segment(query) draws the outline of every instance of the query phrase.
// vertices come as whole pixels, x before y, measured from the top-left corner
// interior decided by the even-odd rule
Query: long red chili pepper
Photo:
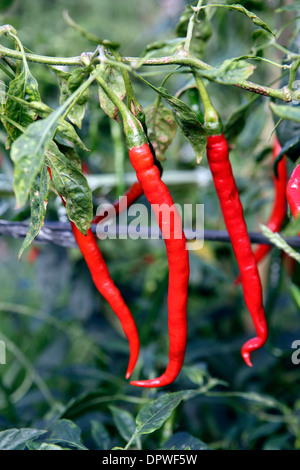
[[[262,288],[255,258],[251,246],[243,214],[243,209],[239,197],[229,158],[229,152],[226,140],[223,133],[220,135],[213,135],[208,137],[207,150],[207,156],[217,194],[220,202],[225,224],[229,234],[240,271],[245,302],[253,320],[257,336],[251,339],[244,344],[242,348],[242,355],[247,365],[252,366],[250,358],[250,353],[264,345],[268,336],[268,330],[264,310],[262,296]]]
[[[117,315],[121,323],[124,332],[129,342],[130,356],[125,378],[130,377],[137,361],[139,353],[139,339],[137,329],[131,313],[123,299],[120,292],[115,285],[111,278],[107,267],[97,243],[93,233],[91,229],[89,229],[86,236],[81,233],[71,220],[71,225],[73,233],[79,248],[86,262],[95,285],[100,293],[107,301],[116,315]],[[50,168],[48,167],[50,177],[52,177]],[[62,197],[61,199],[65,206],[65,201]]]
[[[131,185],[121,198],[112,203],[114,210],[114,215],[117,215],[124,211],[128,208],[138,199],[143,195],[143,189],[140,183],[137,181]],[[159,171],[162,177],[163,170],[162,166],[160,162],[156,157],[154,148],[149,141],[148,143],[149,147],[153,156],[155,165],[156,165]],[[92,222],[94,224],[101,222],[105,217],[106,219],[107,215],[100,214],[95,216]]]
[[[286,215],[287,210],[286,197],[287,174],[286,159],[285,156],[278,164],[278,178],[273,176],[274,187],[275,197],[272,210],[267,224],[266,224],[269,229],[274,233],[280,231]],[[265,245],[261,244],[254,252],[255,258],[257,263],[259,262],[268,254],[272,247],[271,245]],[[273,163],[280,151],[281,147],[277,138],[275,138],[272,155],[272,163]],[[239,275],[235,281],[235,285],[241,282],[241,276]]]
[[[144,193],[154,212],[164,238],[167,252],[169,271],[168,310],[169,345],[169,360],[166,370],[160,377],[148,380],[131,381],[132,385],[151,388],[164,386],[173,382],[179,374],[184,360],[187,332],[187,295],[189,275],[189,260],[186,241],[182,228],[182,220],[174,204],[171,196],[166,186],[162,181],[160,171],[156,163],[143,128],[141,124],[101,77],[97,76],[98,82],[108,96],[118,108],[122,116],[125,135],[130,159]],[[174,217],[172,222],[167,222],[160,217],[163,212],[161,204],[168,209],[168,217],[172,211]]]
[[[143,192],[143,190],[140,183],[138,181],[132,184],[132,185],[124,194],[120,199],[115,201],[112,205],[114,209],[114,214],[117,215],[125,210],[133,204],[138,198],[142,196]],[[101,222],[106,215],[96,215],[93,219],[92,223],[95,224]]]
[[[154,211],[164,238],[167,252],[169,271],[168,304],[169,354],[169,361],[166,370],[160,377],[148,380],[131,381],[131,385],[148,388],[165,386],[173,382],[178,375],[183,365],[185,353],[187,332],[187,295],[189,275],[189,260],[185,237],[182,228],[182,223],[181,218],[174,204],[168,189],[161,179],[159,170],[155,165],[151,150],[146,142],[142,145],[133,147],[129,152],[129,156],[144,193]],[[160,212],[162,203],[168,209],[174,209],[174,219],[170,224],[163,221],[160,216]],[[170,210],[168,215],[170,218]]]
[[[300,164],[298,164],[293,171],[288,181],[286,192],[288,203],[292,213],[293,216],[296,220],[300,215]],[[300,237],[300,233],[299,231],[299,235]]]

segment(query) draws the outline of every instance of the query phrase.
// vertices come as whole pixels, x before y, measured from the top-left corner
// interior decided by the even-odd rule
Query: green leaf
[[[273,233],[267,226],[261,225],[261,229],[263,234],[276,246],[287,254],[298,262],[300,263],[300,254],[291,247],[278,233]]]
[[[255,69],[255,66],[246,62],[246,61],[234,58],[235,59],[229,59],[224,61],[220,66],[215,68],[211,70],[198,70],[197,73],[210,80],[223,84],[235,84],[240,82],[249,78],[252,74]]]
[[[298,123],[300,123],[300,107],[298,106],[281,105],[277,105],[271,101],[270,106],[270,107],[274,114],[278,116],[283,119],[286,119],[294,121]]]
[[[48,431],[40,430],[32,428],[22,428],[20,429],[10,429],[0,432],[0,450],[21,450],[25,449],[27,442],[37,439]]]
[[[1,109],[5,103],[6,99],[6,87],[5,83],[1,80],[0,81],[0,101]]]
[[[184,36],[179,38],[175,38],[167,40],[156,41],[147,45],[145,49],[141,55],[141,62],[138,64],[141,65],[145,59],[147,59],[154,55],[156,56],[160,55],[165,56],[173,55],[178,49],[180,47],[184,45],[185,40]]]
[[[93,215],[92,193],[85,177],[79,168],[60,151],[57,145],[52,140],[46,152],[46,164],[50,167],[54,186],[57,191],[63,198],[66,204],[66,209],[69,219],[74,222],[78,229],[85,235],[90,227]]]
[[[67,448],[66,448],[53,444],[44,443],[28,442],[27,444],[27,448],[32,451],[54,451],[71,450]]]
[[[122,74],[120,70],[114,67],[107,65],[109,66],[103,66],[102,69],[103,73],[101,75],[104,80],[108,83],[113,92],[117,95],[119,99],[123,100],[126,94],[125,86]],[[103,90],[100,85],[98,89],[100,105],[104,112],[111,118],[119,122],[121,121],[118,115],[118,109],[111,101]]]
[[[259,98],[259,96],[256,96],[248,100],[248,102],[238,107],[228,119],[225,124],[223,132],[227,140],[230,141],[234,138],[238,136],[244,128],[250,111],[253,109],[252,107]]]
[[[71,124],[61,117],[58,121],[57,127],[57,131],[65,138],[83,150],[88,152],[88,149],[78,135],[72,124]],[[38,115],[45,118],[54,111],[50,107],[45,104],[41,102],[30,102],[30,107],[35,110]]]
[[[50,177],[46,166],[45,164],[40,174],[36,177],[31,189],[30,201],[31,211],[31,218],[29,228],[26,236],[21,247],[19,254],[19,260],[23,253],[30,245],[39,233],[44,224],[44,219],[46,214],[47,208],[49,191],[50,183]]]
[[[11,149],[11,158],[14,163],[14,189],[18,207],[25,204],[33,182],[35,178],[40,171],[44,161],[44,155],[47,147],[54,136],[60,116],[62,108],[61,107],[52,113],[45,119],[36,121],[28,126],[24,133],[13,142]]]
[[[97,446],[97,450],[106,450],[110,449],[110,441],[111,443],[110,437],[106,429],[102,423],[101,421],[92,420],[91,423],[91,435]]]
[[[126,442],[129,441],[132,435],[135,431],[136,425],[135,427],[135,422],[134,418],[131,413],[125,410],[123,410],[114,406],[109,406],[110,411],[111,410],[113,417],[114,422],[116,427],[117,427],[118,431],[121,436]]]
[[[72,73],[65,72],[51,67],[51,69],[56,75],[58,79],[60,88],[60,104],[63,104],[69,97],[85,80],[92,70],[90,66],[85,66],[74,70]],[[73,124],[78,125],[76,126],[81,129],[82,121],[85,115],[86,105],[89,99],[89,90],[87,89],[80,97],[68,113],[68,117]]]
[[[63,443],[67,444],[72,447],[74,447],[80,450],[87,450],[85,446],[82,444],[81,435],[81,430],[75,423],[71,421],[66,419],[57,420],[51,423],[49,430],[51,433],[48,439],[47,437],[47,442],[52,443]]]
[[[38,88],[38,84],[34,77],[31,74],[26,62],[24,61],[22,71],[15,79],[10,82],[8,90],[8,95],[15,96],[29,102],[34,101],[40,101],[40,96]],[[3,114],[24,128],[28,127],[35,119],[36,115],[35,111],[24,106],[8,96],[6,102],[3,108]],[[4,126],[8,134],[7,148],[21,133],[20,130],[4,120],[2,120]]]
[[[254,24],[265,30],[271,34],[275,37],[275,35],[268,25],[256,15],[252,12],[246,9],[246,8],[239,4],[234,4],[230,5],[224,4],[215,4],[211,3],[211,4],[200,7],[201,10],[207,8],[215,7],[220,8],[226,8],[228,9],[237,11],[245,15],[250,19],[251,19]]]
[[[205,129],[199,121],[197,116],[187,104],[179,99],[168,94],[165,89],[156,87],[144,79],[142,80],[149,85],[153,89],[164,98],[171,107],[173,111],[175,119],[183,134],[189,141],[196,155],[197,162],[200,163],[205,151],[207,142],[207,134]]]
[[[186,432],[178,432],[172,436],[165,442],[161,448],[163,450],[179,450],[184,451],[187,447],[191,450],[212,450],[209,446],[199,439]]]
[[[173,115],[172,111],[161,103],[156,107],[155,103],[148,106],[145,110],[148,137],[154,148],[157,159],[161,161],[165,160],[165,155],[166,151],[172,142],[175,137],[177,125]]]
[[[184,399],[194,391],[181,391],[172,393],[168,393],[161,396],[157,399],[151,402],[143,407],[138,414],[136,418],[136,429],[130,441],[135,440],[138,436],[151,433],[160,428],[171,415],[174,410],[180,403]]]

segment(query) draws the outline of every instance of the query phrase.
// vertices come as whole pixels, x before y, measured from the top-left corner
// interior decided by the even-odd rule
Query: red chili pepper
[[[136,386],[149,388],[154,387],[159,387],[168,385],[174,381],[178,375],[183,365],[185,353],[187,333],[187,295],[189,275],[189,258],[186,243],[186,239],[183,232],[181,218],[174,204],[168,189],[161,179],[160,173],[154,162],[153,156],[147,142],[140,146],[134,146],[129,152],[129,156],[144,193],[154,211],[164,238],[167,252],[169,268],[168,309],[169,349],[169,362],[165,371],[160,377],[148,380],[144,380],[132,381],[131,384]],[[174,208],[174,218],[171,223],[165,225],[160,216],[160,212],[162,203],[167,209]]]
[[[286,190],[286,194],[289,206],[291,210],[293,216],[296,220],[300,215],[300,164],[298,164],[293,171],[289,179]],[[300,237],[300,233],[299,231],[299,235]]]
[[[268,336],[268,330],[264,310],[262,296],[262,288],[255,258],[251,246],[246,225],[244,220],[243,211],[231,166],[229,158],[229,152],[226,140],[224,134],[208,136],[207,151],[207,156],[217,194],[220,202],[225,224],[229,234],[240,271],[245,302],[250,313],[256,330],[257,337],[251,339],[244,344],[242,348],[242,355],[247,365],[252,366],[250,358],[250,353],[264,345]]]
[[[160,171],[156,164],[145,134],[143,127],[126,106],[109,87],[102,77],[97,76],[98,82],[108,96],[118,108],[122,116],[125,135],[130,159],[147,200],[149,201],[154,211],[164,238],[167,252],[169,268],[168,313],[169,343],[169,361],[166,370],[160,377],[150,380],[132,381],[132,385],[143,387],[158,387],[167,385],[173,382],[179,374],[184,360],[187,332],[187,294],[189,274],[189,260],[185,237],[182,228],[182,220],[174,204],[171,196],[166,186],[162,181]],[[160,216],[160,207],[163,203],[169,209],[173,209],[174,218],[172,223],[165,223]]]
[[[133,204],[138,198],[142,196],[143,192],[143,190],[139,182],[136,182],[132,184],[132,186],[124,193],[123,197],[113,203],[112,206],[114,207],[114,211],[115,215],[117,215],[125,210]],[[92,223],[94,224],[98,223],[102,221],[106,215],[102,214],[94,217]],[[124,198],[126,197],[127,199]]]
[[[278,179],[274,175],[273,177],[275,196],[272,211],[270,215],[269,220],[267,226],[273,233],[280,231],[286,215],[287,210],[286,197],[287,173],[286,160],[284,157],[278,164]],[[261,244],[254,252],[255,258],[257,263],[259,262],[268,254],[272,247],[271,245],[265,245]],[[281,147],[276,137],[273,148],[272,163],[273,163],[280,151]],[[241,276],[239,275],[235,281],[235,285],[241,282]]]
[[[89,229],[86,236],[81,233],[71,220],[71,225],[73,233],[79,248],[86,262],[91,274],[94,283],[101,295],[105,298],[120,321],[124,332],[129,342],[130,356],[126,374],[126,378],[130,377],[137,361],[139,353],[139,341],[137,329],[131,313],[123,299],[120,292],[115,285],[111,278],[107,267],[97,243],[93,233],[91,229]],[[51,178],[51,170],[48,166],[48,170]],[[62,197],[61,199],[65,206],[65,201]]]
[[[26,259],[29,264],[34,264],[40,253],[40,249],[36,246],[33,246],[29,251]]]

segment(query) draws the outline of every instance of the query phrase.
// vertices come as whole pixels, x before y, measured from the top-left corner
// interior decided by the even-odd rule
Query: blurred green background
[[[253,368],[249,369],[242,360],[240,350],[244,342],[253,335],[253,328],[243,300],[241,288],[232,284],[238,272],[230,244],[206,241],[202,249],[190,252],[191,273],[189,287],[187,354],[183,370],[173,385],[163,390],[145,390],[132,387],[124,379],[128,356],[127,343],[111,310],[95,289],[86,266],[78,250],[48,245],[35,245],[36,249],[26,251],[20,263],[17,256],[22,241],[0,236],[0,315],[1,333],[7,348],[6,365],[0,365],[0,431],[26,427],[50,430],[56,420],[66,419],[73,422],[85,445],[91,449],[108,449],[126,444],[124,416],[135,417],[143,404],[167,392],[203,388],[202,392],[181,404],[161,429],[142,438],[142,448],[147,449],[169,448],[176,437],[182,442],[204,442],[213,449],[300,449],[299,407],[299,366],[292,363],[292,342],[300,338],[299,297],[299,267],[274,248],[261,267],[261,271],[270,336],[266,346],[253,354]],[[24,46],[38,54],[53,56],[76,56],[93,49],[93,45],[66,24],[62,15],[65,8],[76,22],[94,34],[120,43],[122,55],[138,57],[149,42],[175,37],[175,27],[187,2],[183,0],[146,1],[70,0],[7,0],[0,3],[1,24],[9,23],[15,27]],[[150,240],[106,240],[100,245],[112,276],[133,313],[139,330],[142,347],[134,378],[157,376],[166,366],[168,357],[167,302],[168,266],[163,242]],[[259,99],[246,116],[246,125],[231,141],[231,158],[249,229],[254,230],[267,219],[272,204],[273,190],[270,164],[273,122],[266,99]],[[203,59],[214,66],[227,58],[248,54],[257,43],[254,25],[246,17],[221,9],[212,18],[212,36],[208,41]],[[96,87],[92,89],[86,117],[80,135],[91,152],[80,154],[92,173],[103,177],[120,169],[115,159],[111,124],[99,106]],[[170,190],[176,203],[205,204],[205,228],[219,230],[225,229],[212,182],[198,184],[170,184]],[[211,83],[208,90],[224,122],[249,98],[249,93],[232,86],[223,86]],[[199,171],[192,150],[178,131],[163,163],[164,171]],[[286,2],[253,0],[240,2],[263,18],[273,29],[279,28],[291,19],[291,13],[274,14],[275,9]],[[58,88],[54,75],[44,66],[30,63],[30,70],[38,80],[43,101],[55,108],[58,104]],[[16,210],[14,197],[1,195],[0,218],[8,220],[26,220],[29,215],[28,208]],[[259,61],[252,80],[266,85],[280,75],[280,68]],[[120,193],[123,183],[121,179],[118,186],[104,184],[94,192],[95,207],[103,198],[114,200]],[[154,102],[155,93],[134,78],[134,88],[143,108]],[[12,179],[12,166],[5,145],[5,134],[1,128],[2,178]],[[65,216],[56,197],[51,194],[47,220],[65,220]],[[167,83],[168,92],[175,94],[191,77],[183,74],[174,76]],[[158,72],[148,79],[158,86],[169,69],[149,67],[146,71]],[[282,44],[288,44],[295,34],[296,23],[292,21],[281,37]],[[267,58],[280,62],[283,54],[274,49],[264,51]],[[123,171],[131,172],[130,164],[126,155]],[[7,82],[7,78],[0,70],[0,79]],[[200,167],[208,169],[205,157]],[[3,45],[13,46],[4,38]]]

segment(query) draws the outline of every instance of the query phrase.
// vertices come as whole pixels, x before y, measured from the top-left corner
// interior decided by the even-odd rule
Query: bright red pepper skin
[[[86,236],[81,233],[71,220],[72,231],[79,248],[86,262],[95,285],[99,292],[107,301],[119,319],[129,343],[130,355],[129,361],[125,377],[128,379],[131,375],[138,358],[140,345],[139,341],[138,332],[132,315],[121,295],[110,276],[109,272],[91,228],[89,229]],[[48,166],[49,173],[52,180],[51,170]],[[65,206],[65,200],[61,197],[63,203]]]
[[[287,211],[286,191],[287,179],[287,172],[286,159],[284,156],[278,164],[277,170],[278,174],[278,179],[273,175],[273,181],[275,197],[271,213],[268,221],[266,225],[273,233],[279,232],[285,219]],[[268,254],[272,247],[271,245],[265,245],[261,244],[254,252],[256,262],[259,263]],[[281,150],[281,147],[276,137],[274,144],[272,155],[272,164]],[[234,283],[237,284],[241,282],[241,277],[239,275]]]
[[[279,161],[277,172],[278,170],[278,178],[273,176],[274,189],[275,193],[275,197],[273,206],[267,226],[271,230],[275,233],[276,232],[280,231],[283,223],[286,216],[287,208],[286,196],[287,174],[286,159],[284,156],[280,162]],[[254,252],[257,263],[271,250],[271,245],[260,245],[256,251]],[[276,139],[274,143],[272,161],[273,163],[281,149],[281,147],[277,139]]]
[[[136,182],[132,184],[132,185],[124,194],[120,200],[116,200],[112,205],[114,208],[114,215],[117,215],[125,210],[131,206],[137,199],[143,195],[143,190],[140,183]],[[107,216],[103,215],[96,215],[93,219],[92,223],[95,224],[101,222]],[[124,198],[125,197],[127,198],[126,202]]]
[[[292,213],[293,216],[296,220],[300,215],[300,164],[298,164],[294,169],[288,181],[286,192],[288,203]],[[300,237],[300,233],[299,231],[299,235]]]
[[[268,336],[268,330],[264,311],[262,295],[262,288],[255,258],[251,246],[246,225],[244,220],[243,211],[231,166],[229,158],[229,152],[226,140],[224,134],[208,136],[207,149],[207,158],[211,170],[214,183],[220,203],[226,227],[229,234],[235,255],[240,271],[245,302],[250,313],[256,330],[257,337],[251,339],[244,344],[242,348],[242,355],[247,365],[252,366],[250,358],[250,353],[264,345]]]
[[[105,298],[120,321],[124,332],[129,342],[130,357],[125,378],[130,377],[137,361],[139,353],[139,341],[137,329],[131,313],[123,299],[120,292],[111,278],[107,267],[92,231],[89,229],[86,236],[81,233],[73,222],[71,222],[72,230],[79,248],[86,262],[95,285],[101,295]]]
[[[165,243],[167,254],[169,270],[168,303],[169,356],[169,361],[166,370],[160,377],[148,380],[141,380],[129,382],[133,385],[148,388],[165,386],[172,383],[178,375],[183,365],[185,353],[187,334],[187,299],[189,276],[189,259],[186,241],[182,228],[182,220],[176,208],[174,208],[174,203],[168,189],[161,179],[160,173],[158,169],[155,165],[151,150],[145,142],[142,146],[132,148],[129,152],[130,160],[143,190],[145,196],[151,205],[159,224]],[[164,204],[169,208],[174,209],[174,218],[171,223],[166,226],[162,221],[159,215],[159,205]]]

